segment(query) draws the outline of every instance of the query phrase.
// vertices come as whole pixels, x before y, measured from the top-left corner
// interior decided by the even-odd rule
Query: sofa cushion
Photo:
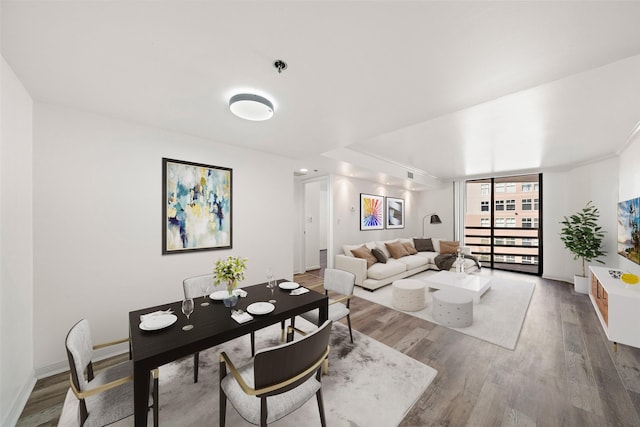
[[[367,262],[367,268],[369,268],[374,264],[378,261],[377,260],[376,257],[372,254],[371,250],[364,245],[363,244],[360,248],[351,250],[352,253],[355,257],[365,259]]]
[[[409,254],[409,255],[413,255],[417,254],[417,251],[415,247],[411,243],[407,242],[401,242]]]
[[[409,255],[409,253],[402,243],[398,241],[397,242],[389,243],[385,243],[385,245],[387,249],[393,258],[397,259]]]
[[[431,238],[414,238],[414,245],[417,251],[422,252],[435,252],[434,246]]]
[[[389,243],[398,242],[398,239],[392,239],[394,240],[380,241],[376,241],[375,243],[376,247],[380,249],[388,258],[392,257],[387,247],[386,248],[386,243]]]
[[[444,241],[440,241],[440,253],[443,254],[453,254],[457,253],[458,248],[459,249],[460,245],[459,241],[446,241],[442,240]]]
[[[352,252],[352,250],[360,248],[364,245],[360,244],[358,245],[343,245],[343,251],[345,255],[352,257],[354,256]],[[376,247],[375,243],[373,242],[366,242],[368,243],[363,244],[370,249]]]
[[[426,257],[418,255],[409,255],[401,258],[396,261],[401,262],[407,266],[407,270],[411,270],[415,268],[421,267],[429,263],[429,261]]]
[[[382,263],[386,263],[388,260],[388,258],[384,252],[380,249],[376,247],[371,250],[371,251],[374,256],[377,260],[378,262]]]
[[[371,266],[367,271],[367,277],[371,279],[382,280],[395,275],[403,273],[407,270],[407,266],[403,263],[396,260],[391,259],[385,264],[381,263],[377,263]]]

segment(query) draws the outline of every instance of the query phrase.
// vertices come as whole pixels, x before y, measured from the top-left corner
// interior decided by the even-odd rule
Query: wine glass
[[[182,303],[182,310],[183,314],[187,317],[187,320],[189,320],[189,317],[192,313],[194,309],[194,303],[192,298],[185,298]],[[185,331],[191,330],[193,327],[193,325],[189,324],[186,325],[181,328]]]
[[[209,282],[204,280],[201,284],[201,290],[203,294],[203,301],[200,305],[204,307],[209,305],[208,299],[209,291]]]
[[[268,303],[276,303],[276,301],[274,298],[274,289],[276,285],[276,282],[272,271],[269,267],[269,269],[267,269],[267,285],[266,285],[271,291],[271,298]]]

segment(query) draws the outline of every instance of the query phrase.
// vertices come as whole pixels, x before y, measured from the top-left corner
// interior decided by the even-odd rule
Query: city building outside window
[[[504,211],[504,200],[496,200],[495,203],[495,210],[498,211]]]
[[[506,227],[512,227],[512,228],[516,226],[516,219],[514,218],[506,218]]]
[[[532,199],[528,198],[530,199],[522,199],[522,210],[531,210],[532,208]]]
[[[539,199],[535,198],[537,199],[534,199],[534,210],[539,210]]]
[[[503,218],[496,218],[495,221],[495,226],[498,227],[504,227],[505,219]]]
[[[516,192],[516,184],[514,183],[507,183],[505,187],[506,187],[506,192]]]
[[[505,184],[501,183],[496,183],[495,186],[495,191],[496,193],[500,192],[504,192],[505,190]]]
[[[481,227],[489,227],[490,225],[489,218],[481,218],[480,223]]]
[[[489,211],[489,201],[481,201],[481,211]]]
[[[532,184],[530,183],[525,183],[527,184],[522,184],[522,192],[528,192],[532,191]]]
[[[481,195],[487,196],[491,193],[489,193],[490,189],[490,184],[481,184]]]
[[[532,228],[532,219],[530,218],[522,218],[522,227],[525,228]]]
[[[511,199],[512,200],[506,200],[506,210],[510,211],[515,211],[516,209],[516,204],[515,200]]]
[[[534,218],[533,221],[533,228],[539,228],[539,220],[538,218]]]

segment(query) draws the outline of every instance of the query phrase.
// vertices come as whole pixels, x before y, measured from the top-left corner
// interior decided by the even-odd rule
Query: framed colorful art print
[[[361,193],[360,196],[360,230],[378,230],[384,228],[384,214],[383,210],[384,198],[383,196],[365,194]]]
[[[405,220],[404,199],[399,198],[385,197],[386,209],[386,214],[385,216],[386,220],[385,227],[388,229],[400,229],[405,227]]]
[[[163,188],[163,205],[162,254],[171,254],[205,250],[228,249],[232,247],[232,169],[228,168],[164,158],[162,162]]]

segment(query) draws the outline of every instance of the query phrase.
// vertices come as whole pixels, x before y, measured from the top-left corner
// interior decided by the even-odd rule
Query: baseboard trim
[[[65,360],[44,366],[35,370],[35,377],[38,379],[42,379],[64,372],[69,371],[69,366],[68,361]],[[110,348],[95,350],[93,360],[98,361],[123,354],[129,352],[128,343],[115,345]]]
[[[21,414],[24,409],[36,383],[36,378],[33,371],[30,377],[23,385],[12,405],[5,419],[0,424],[4,426],[15,426],[17,423]]]

